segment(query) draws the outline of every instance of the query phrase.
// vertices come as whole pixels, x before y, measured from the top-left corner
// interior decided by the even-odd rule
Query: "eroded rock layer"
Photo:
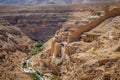
[[[93,10],[92,8],[98,8],[98,12],[100,10],[106,10],[106,12],[109,4],[100,4],[102,5],[95,4],[82,4],[78,5],[56,5],[40,6],[32,6],[34,7],[27,6],[22,6],[24,7],[18,6],[0,6],[1,11],[0,12],[0,23],[4,24],[6,23],[10,23],[6,25],[13,25],[17,26],[27,35],[31,38],[36,41],[44,40],[45,41],[49,39],[54,36],[55,32],[61,28],[64,24],[67,21],[75,18],[72,13],[74,13],[74,12],[78,14],[84,11],[93,12],[93,14],[97,14]],[[94,5],[95,7],[91,6]],[[102,6],[102,9],[101,7]],[[79,24],[79,21],[78,22]]]
[[[120,11],[119,7],[117,11],[117,9],[107,12],[105,16],[98,17],[92,16],[92,20],[88,18],[84,21],[85,23],[86,24],[82,25],[84,27],[74,26],[76,25],[72,26],[64,27],[56,32],[56,35],[46,43],[43,47],[44,50],[37,56],[32,59],[33,60],[31,61],[36,63],[32,67],[41,72],[43,72],[44,76],[46,79],[50,79],[51,78],[53,74],[59,76],[60,79],[65,80],[111,80],[109,79],[115,80],[113,79],[119,80],[120,78],[120,53],[119,49],[120,45],[120,32],[119,28],[120,24]],[[66,38],[69,36],[67,32],[70,31],[76,34],[73,34],[72,41],[68,42],[69,38]],[[82,29],[83,31],[81,35],[81,33]]]
[[[22,71],[21,64],[22,59],[24,59],[31,50],[31,47],[33,43],[31,39],[28,37],[22,32],[21,31],[20,29],[14,26],[6,26],[0,25],[0,80],[32,80],[32,78],[28,75],[27,75]]]

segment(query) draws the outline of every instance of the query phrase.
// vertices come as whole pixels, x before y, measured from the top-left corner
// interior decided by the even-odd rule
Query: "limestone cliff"
[[[29,76],[23,73],[21,69],[21,62],[24,57],[31,51],[32,40],[27,37],[26,34],[35,40],[46,40],[52,38],[47,42],[46,42],[42,48],[41,52],[33,57],[32,56],[28,66],[36,71],[40,72],[46,80],[51,80],[57,78],[57,80],[113,80],[119,80],[120,78],[119,74],[120,74],[120,37],[120,8],[110,8],[111,11],[109,11],[109,5],[107,4],[81,4],[80,5],[76,5],[48,6],[38,6],[28,7],[28,6],[20,8],[18,7],[12,7],[4,6],[0,7],[0,63],[0,80],[33,80]],[[53,36],[54,32],[56,34]],[[19,28],[15,27],[18,26]]]
[[[41,6],[32,6],[34,7],[28,6],[0,6],[0,23],[4,24],[9,25],[13,25],[18,27],[27,35],[32,39],[36,41],[38,41],[42,40],[46,41],[54,36],[55,32],[61,28],[64,24],[64,23],[73,18],[75,18],[72,13],[76,12],[77,13],[80,15],[82,15],[78,13],[82,13],[80,12],[88,10],[87,11],[90,13],[93,9],[92,5],[95,5],[95,8],[98,8],[97,10],[99,11],[99,7],[101,11],[102,10],[106,9],[107,9],[107,6],[111,4],[102,4],[100,5],[96,4],[89,5],[83,4],[85,5],[82,4],[78,5],[57,5]],[[101,10],[101,6],[102,6],[102,8]],[[6,23],[7,21],[7,24]]]
[[[65,46],[69,43],[76,41],[79,41],[80,37],[82,33],[88,31],[92,29],[108,18],[111,18],[115,16],[120,15],[120,9],[118,8],[119,9],[114,9],[108,12],[103,16],[102,16],[99,18],[87,23],[86,25],[83,25],[79,27],[72,27],[64,29],[64,27],[61,31],[60,30],[58,34],[56,34],[55,39],[53,41],[54,44],[51,44],[54,46],[51,47],[52,51],[51,53],[53,53],[53,56],[58,56],[55,54],[57,54],[61,53],[57,50],[58,51],[54,50],[59,48],[55,46],[59,45],[58,44],[58,42],[60,47],[61,43],[64,47]]]
[[[81,23],[83,22],[82,26],[70,26],[64,27],[57,31],[54,37],[47,43],[48,45],[49,48],[44,48],[46,45],[43,46],[43,50],[44,49],[39,55],[32,59],[33,63],[35,61],[37,62],[32,67],[41,72],[43,72],[44,76],[46,79],[50,79],[51,78],[53,74],[57,76],[62,80],[115,80],[113,79],[119,80],[120,78],[119,73],[120,75],[120,49],[119,51],[120,45],[120,27],[119,29],[120,23],[120,10],[119,8],[108,12],[103,16],[101,16],[93,18],[93,15],[91,21],[91,16],[90,16],[86,18],[88,20],[81,21]],[[74,33],[72,36],[72,40],[70,42],[69,38],[70,34],[71,34]]]
[[[31,47],[33,43],[31,39],[22,32],[21,31],[20,29],[14,26],[4,26],[0,24],[0,80],[22,80],[20,79],[25,80],[31,80],[32,78],[24,73],[21,68],[21,60],[27,56],[31,50]]]

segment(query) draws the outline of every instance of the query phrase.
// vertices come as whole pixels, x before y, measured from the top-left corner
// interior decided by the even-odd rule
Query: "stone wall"
[[[61,53],[61,46],[65,46],[65,52],[61,54],[66,54],[64,53],[69,54],[71,54],[72,50],[72,48],[67,46],[67,44],[75,41],[79,41],[80,39],[81,34],[90,30],[94,28],[100,24],[104,21],[109,18],[114,17],[118,15],[120,15],[120,8],[115,8],[117,9],[114,9],[106,13],[105,15],[100,17],[101,18],[96,19],[93,21],[89,23],[88,23],[85,25],[78,27],[73,27],[69,28],[66,32],[66,28],[65,30],[64,28],[59,31],[59,35],[58,33],[57,36],[56,35],[55,40],[53,40],[52,46],[51,50],[52,49],[53,56],[55,57],[59,54]],[[64,37],[60,37],[63,36],[64,33],[68,32],[68,35],[64,36],[65,37],[63,38],[67,37],[66,44],[62,43],[65,42],[63,40],[65,39],[60,39]],[[90,37],[90,41],[94,39],[95,39],[96,36],[94,34],[91,39]],[[92,36],[90,35],[85,35],[88,36]]]

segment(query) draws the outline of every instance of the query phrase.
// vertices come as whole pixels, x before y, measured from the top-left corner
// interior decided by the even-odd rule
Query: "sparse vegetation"
[[[43,44],[44,43],[40,41],[40,42],[37,43],[33,48],[33,54],[35,54],[42,50],[41,48]]]
[[[94,3],[66,5],[57,5],[29,6],[23,6],[2,5],[0,7],[0,80],[57,80],[99,80],[97,79],[106,80],[120,80],[119,72],[120,73],[119,67],[120,59],[119,51],[120,53],[119,37],[120,29],[119,25],[120,21],[120,7],[115,5],[120,3],[115,3],[111,0],[109,3],[103,2],[98,3]],[[42,48],[43,42],[37,40],[41,40],[48,41],[48,42]],[[36,45],[35,43],[32,48],[31,46],[34,42],[32,40],[36,41]],[[114,24],[109,28],[111,22]],[[55,31],[57,33],[54,35]],[[57,56],[52,56],[55,54]]]
[[[51,78],[51,80],[60,80],[60,77],[55,75],[54,74]]]
[[[36,79],[34,80],[39,80],[39,78],[36,74],[38,73],[27,73],[30,75],[34,78]]]
[[[32,53],[26,58],[29,59],[34,55],[35,55],[40,51],[43,49],[41,48],[44,43],[45,42],[39,41],[41,42],[37,42],[33,48]]]
[[[34,47],[33,45],[32,54],[31,54],[26,58],[28,59],[24,59],[26,60],[22,63],[22,66],[23,68],[27,68],[28,67],[27,64],[28,64],[27,61],[28,60],[33,56],[37,54],[38,53],[40,53],[38,52],[42,50],[41,46],[42,48],[43,42],[39,41],[41,42],[37,42],[35,45]],[[42,75],[38,72],[29,72],[31,73],[27,73],[29,74],[34,78],[36,79],[34,80],[40,80],[40,79],[38,75]]]

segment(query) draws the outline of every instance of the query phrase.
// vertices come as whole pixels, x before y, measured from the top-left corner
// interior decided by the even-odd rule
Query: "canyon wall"
[[[22,59],[23,59],[30,53],[33,43],[33,41],[27,36],[18,28],[15,26],[4,26],[0,24],[0,80],[11,80],[9,79],[14,80],[32,80],[32,78],[28,75],[27,75],[22,71],[21,67],[21,63]]]
[[[56,75],[57,76],[62,80],[100,80],[110,80],[114,79],[119,80],[120,78],[119,74],[120,72],[120,68],[119,70],[120,64],[120,26],[120,16],[115,14],[113,14],[117,16],[115,16],[111,18],[106,19],[97,26],[82,34],[81,33],[80,40],[76,41],[76,40],[66,45],[65,46],[66,42],[58,40],[56,40],[57,36],[57,33],[55,36],[49,43],[51,42],[54,46],[53,52],[52,55],[50,52],[52,51],[46,49],[41,52],[31,60],[37,63],[34,66],[35,69],[44,73],[45,80],[46,79],[50,79],[54,76]],[[60,57],[59,55],[62,50],[65,49],[65,51],[63,51],[63,55],[65,54],[69,55],[61,58]],[[60,44],[63,47],[61,48],[60,49]],[[110,24],[111,22],[112,24],[112,25]],[[98,18],[99,19],[102,17]],[[49,44],[48,47],[50,46]],[[52,57],[54,57],[55,55],[55,58]],[[95,19],[94,21],[96,21]],[[95,22],[94,24],[96,24]],[[54,52],[54,56],[53,55]]]
[[[18,6],[0,6],[1,11],[0,12],[0,16],[1,20],[0,21],[6,21],[10,25],[14,25],[18,27],[26,34],[31,38],[36,41],[46,41],[52,37],[54,36],[55,32],[61,28],[66,21],[70,20],[69,18],[72,16],[71,13],[78,13],[88,10],[86,11],[90,11],[94,10],[91,8],[94,7],[90,4],[82,4],[78,5],[57,5],[41,6],[32,6],[34,7],[28,6],[22,6],[24,7]],[[99,9],[101,6],[105,9],[104,7],[108,6],[110,4],[101,4],[101,5],[93,4],[99,10]],[[4,25],[4,22],[3,23]]]
[[[80,26],[80,28],[78,28],[78,30],[71,34],[70,35],[68,43],[69,42],[73,42],[75,40],[79,39],[80,38],[80,34],[82,34],[84,32],[88,31],[92,29],[98,25],[105,20],[109,18],[116,17],[114,16],[120,15],[120,8],[115,8],[117,9],[114,9],[108,12],[103,16],[97,19],[92,22],[87,24],[84,26]],[[73,38],[72,39],[72,37],[73,37]],[[78,39],[76,39],[76,38],[77,38]]]
[[[54,40],[53,38],[53,43],[51,45],[53,46],[51,48],[52,52],[51,52],[53,55],[53,57],[57,57],[57,55],[61,54],[65,54],[63,53],[60,52],[62,51],[57,49],[60,49],[57,47],[61,45],[62,48],[62,45],[65,46],[69,43],[76,41],[79,41],[80,39],[81,34],[94,28],[100,24],[107,19],[110,18],[120,15],[120,8],[115,8],[117,9],[114,9],[110,11],[108,11],[105,15],[100,17],[100,18],[93,20],[93,21],[86,24],[82,26],[78,27],[71,27],[68,29],[66,30],[68,31],[64,30],[60,30],[58,34],[56,34],[57,36],[56,35]],[[69,49],[65,47],[66,48],[65,51],[67,52],[66,55],[67,54],[71,54],[69,53],[68,52],[72,52],[70,51],[66,51],[67,50]],[[65,36],[67,38],[63,40],[62,38]],[[67,34],[67,35],[64,34],[68,33]],[[72,48],[70,49],[72,50]]]
[[[56,30],[60,29],[62,25],[67,19],[67,15],[68,15],[67,11],[64,13],[60,13],[54,12],[48,13],[50,14],[42,12],[37,14],[31,15],[25,16],[27,15],[13,16],[5,16],[4,19],[10,23],[10,24],[18,26],[20,28],[21,28],[22,31],[33,39],[33,40],[38,41],[43,40],[45,41],[49,39],[53,36],[54,33],[55,35]]]

